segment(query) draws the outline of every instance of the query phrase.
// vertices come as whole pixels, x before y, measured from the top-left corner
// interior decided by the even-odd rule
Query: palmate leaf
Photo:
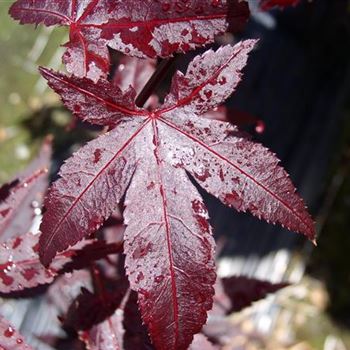
[[[26,344],[23,338],[7,321],[7,320],[0,316],[0,349],[11,350],[33,350],[31,349],[33,348]]]
[[[157,349],[186,349],[191,342],[194,334],[199,332],[206,319],[206,313],[211,307],[215,281],[214,246],[206,208],[199,194],[187,176],[186,171],[205,189],[226,204],[240,211],[250,211],[253,215],[273,223],[279,223],[314,240],[313,222],[286,173],[278,164],[277,158],[264,147],[243,137],[236,128],[228,123],[203,118],[199,116],[222,103],[235,89],[241,78],[241,72],[256,41],[248,40],[233,46],[225,46],[215,52],[211,50],[195,58],[189,66],[186,74],[176,73],[170,92],[161,108],[151,111],[137,108],[132,101],[133,89],[124,92],[106,81],[96,83],[84,78],[70,77],[42,68],[41,72],[54,90],[60,94],[66,106],[82,119],[95,124],[115,126],[112,130],[89,143],[73,155],[60,170],[60,179],[54,183],[45,202],[46,211],[41,227],[40,254],[43,264],[48,265],[57,252],[63,250],[95,231],[112,213],[125,193],[125,238],[126,267],[132,289],[138,292],[142,316]]]
[[[236,0],[192,0],[184,2],[175,2],[167,0],[74,0],[17,0],[10,9],[11,16],[22,24],[26,23],[43,24],[47,26],[57,25],[70,27],[70,37],[63,59],[68,71],[76,75],[88,77],[96,81],[101,77],[106,77],[109,70],[109,56],[107,46],[133,56],[144,57],[167,57],[175,52],[184,52],[214,41],[214,36],[225,32],[228,28],[232,31],[240,29],[245,23],[250,15],[247,2]]]

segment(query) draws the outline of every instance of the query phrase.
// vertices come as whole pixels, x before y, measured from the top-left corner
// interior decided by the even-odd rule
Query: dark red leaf
[[[117,308],[124,307],[129,294],[129,285],[125,274],[119,277],[109,278],[105,273],[103,266],[98,266],[93,263],[94,268],[93,272],[94,292],[90,292],[87,288],[83,288],[80,294],[75,299],[70,306],[64,320],[65,325],[77,330],[88,330],[97,324],[102,322],[108,318],[113,316]]]
[[[27,23],[66,26],[70,26],[70,40],[66,45],[67,49],[63,59],[69,72],[81,77],[85,76],[95,81],[102,77],[106,77],[109,69],[109,58],[107,45],[126,54],[141,57],[167,57],[175,52],[183,52],[213,42],[215,35],[222,34],[229,28],[234,31],[240,30],[249,17],[249,10],[246,2],[237,0],[193,0],[185,2],[174,2],[167,0],[114,1],[106,0],[75,1],[29,0],[17,0],[10,9],[11,16],[22,24]]]
[[[126,224],[125,239],[126,267],[131,287],[139,293],[139,303],[144,321],[148,327],[153,342],[157,349],[186,349],[191,342],[193,334],[199,332],[206,319],[206,311],[211,308],[214,291],[212,287],[215,281],[214,256],[214,242],[211,236],[211,230],[207,220],[209,216],[202,200],[183,170],[173,168],[163,160],[164,156],[161,149],[161,139],[154,124],[154,148],[150,147],[153,140],[149,134],[140,161],[125,199],[126,208],[124,214]],[[139,205],[140,200],[144,205]]]
[[[126,191],[124,218],[127,228],[124,235],[125,239],[126,267],[132,289],[138,292],[142,317],[148,328],[154,344],[158,349],[186,349],[192,341],[193,334],[199,332],[206,319],[206,311],[210,309],[215,279],[213,241],[206,208],[196,189],[189,180],[185,171],[191,173],[201,186],[230,206],[240,211],[248,211],[260,218],[280,224],[314,238],[313,222],[286,173],[278,164],[277,158],[262,146],[244,138],[237,128],[228,123],[205,119],[199,116],[222,103],[236,88],[249,53],[256,41],[247,40],[233,47],[228,45],[215,52],[211,50],[193,60],[185,74],[177,73],[164,106],[154,111],[137,109],[133,106],[122,112],[120,106],[123,100],[129,101],[121,91],[104,80],[95,85],[88,80],[71,77],[43,69],[42,73],[52,88],[61,94],[67,107],[75,111],[77,116],[92,123],[115,125],[114,129],[83,147],[61,168],[61,179],[54,183],[45,204],[47,210],[43,219],[40,247],[41,260],[47,265],[57,252],[65,249],[96,230],[113,211]]]
[[[115,276],[111,279],[106,272],[106,264],[99,265],[93,264],[90,269],[94,284],[94,293],[87,291],[83,292],[72,304],[67,314],[66,323],[71,324],[75,329],[79,330],[80,339],[84,341],[88,349],[96,350],[121,349],[126,349],[124,346],[124,338],[125,330],[123,324],[125,315],[124,311],[129,299],[130,293],[129,285],[125,275],[124,269],[118,277]]]
[[[82,325],[86,325],[86,320],[82,319],[90,317],[81,313],[81,311],[85,309],[85,313],[91,313],[90,318],[94,317],[92,326],[90,324],[87,330],[83,330],[79,332],[80,339],[84,342],[89,350],[103,350],[114,349],[118,350],[125,349],[123,345],[124,330],[123,323],[125,306],[129,298],[130,290],[124,287],[127,286],[122,282],[119,288],[111,294],[107,294],[99,297],[95,294],[85,293],[84,298],[80,297],[79,302],[82,306],[80,310],[74,310],[78,312],[79,318],[73,320],[75,324],[79,325],[81,330]]]
[[[91,263],[95,261],[106,257],[111,258],[107,255],[114,255],[123,252],[123,242],[121,241],[117,242],[115,239],[112,243],[107,244],[105,241],[99,240],[84,240],[84,246],[78,249],[78,245],[74,246],[77,248],[74,252],[65,251],[66,255],[71,257],[70,261],[64,265],[62,271],[67,272],[88,267],[89,267]]]
[[[226,278],[218,279],[217,283],[215,287],[214,308],[217,311],[216,314],[222,313],[223,314],[227,314],[239,311],[244,308],[251,305],[255,301],[265,298],[269,293],[273,293],[289,285],[288,283],[280,283],[274,284],[267,281],[263,281],[243,276],[234,276]]]
[[[36,214],[36,210],[40,212],[40,208],[46,191],[48,186],[48,169],[50,164],[51,150],[51,144],[50,139],[46,139],[43,144],[40,152],[37,158],[35,158],[25,171],[18,175],[18,177],[9,184],[4,185],[0,189],[1,194],[0,199],[0,237],[2,241],[12,237],[18,236],[29,231],[34,218]]]
[[[146,125],[140,117],[136,119],[122,120],[114,130],[89,143],[75,154],[60,170],[62,178],[54,183],[45,202],[46,211],[41,227],[42,234],[40,238],[40,252],[42,261],[46,266],[51,261],[57,251],[61,251],[98,229],[104,221],[113,212],[128,186],[136,165],[135,154],[133,147],[133,140]]]
[[[117,350],[122,350],[120,340],[122,337],[122,329],[121,325],[120,316],[117,311],[116,313],[101,323],[93,326],[90,330],[84,331],[79,331],[79,336],[89,350],[106,350],[110,349]]]
[[[295,6],[301,1],[299,0],[261,0],[261,2],[260,6],[262,10],[266,11],[274,7],[285,8],[283,7],[291,6]]]
[[[31,347],[25,343],[25,341],[21,335],[1,316],[0,317],[0,349],[9,350],[30,350],[33,348]]]
[[[97,324],[112,316],[120,303],[120,300],[118,300],[111,295],[106,294],[103,298],[91,292],[87,289],[82,288],[81,292],[77,298],[73,302],[68,310],[67,314],[64,319],[64,325],[77,330],[88,330]]]
[[[89,260],[96,258],[96,253],[92,247],[93,240],[86,240],[81,242],[74,247],[56,256],[49,269],[45,269],[39,260],[38,252],[39,244],[39,237],[30,233],[17,237],[7,240],[0,247],[0,292],[7,293],[14,291],[20,291],[26,288],[32,288],[39,285],[51,283],[63,267],[68,263],[73,264],[74,257],[78,257],[84,247],[90,248]],[[99,251],[98,257],[106,255],[104,249],[101,255]]]
[[[136,93],[132,87],[123,93],[118,86],[111,85],[108,81],[100,81],[95,85],[90,79],[73,77],[68,78],[63,74],[57,73],[44,68],[40,68],[40,72],[48,81],[50,87],[60,94],[63,101],[68,108],[79,118],[90,123],[100,125],[116,125],[120,118],[127,116],[144,116],[148,114],[136,107],[134,101]],[[97,151],[95,160],[99,160]]]

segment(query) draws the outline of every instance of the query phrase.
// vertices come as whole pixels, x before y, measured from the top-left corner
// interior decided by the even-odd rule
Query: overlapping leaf
[[[95,292],[83,291],[71,306],[67,314],[66,323],[79,331],[80,339],[84,341],[88,349],[94,350],[107,349],[124,349],[123,343],[123,339],[125,331],[123,326],[124,312],[125,306],[129,299],[130,291],[125,275],[118,279],[115,278],[108,283],[108,278],[101,269],[94,266],[91,270],[94,282],[94,288]],[[107,289],[107,284],[111,284],[111,288]]]
[[[31,347],[25,343],[25,341],[21,335],[1,316],[0,317],[0,349],[13,350],[30,350],[33,348]]]
[[[248,3],[237,0],[192,0],[184,2],[165,0],[91,0],[87,1],[81,0],[72,1],[64,0],[17,0],[10,9],[11,16],[23,23],[66,26],[70,26],[70,40],[66,45],[67,49],[63,58],[68,70],[76,75],[88,77],[96,81],[101,77],[105,77],[109,70],[109,57],[107,45],[126,54],[141,57],[166,57],[176,52],[183,52],[213,42],[215,35],[221,34],[228,29],[239,30],[249,17]]]
[[[56,256],[49,269],[45,269],[39,260],[38,250],[39,246],[39,235],[33,235],[31,232],[18,237],[7,240],[0,247],[0,292],[4,293],[8,293],[12,291],[20,291],[26,288],[32,288],[42,284],[47,284],[52,282],[55,277],[65,264],[72,262],[72,258],[85,246],[87,246],[93,242],[92,240],[86,240],[80,243],[76,246]]]
[[[14,180],[11,183],[3,185],[0,189],[0,236],[2,241],[12,237],[17,236],[29,231],[31,225],[35,214],[35,210],[40,210],[44,195],[48,186],[48,169],[50,164],[51,150],[51,144],[50,139],[46,139],[43,144],[40,153],[26,169]]]
[[[278,164],[277,158],[262,146],[244,138],[237,129],[228,123],[206,119],[199,116],[222,103],[236,88],[249,53],[255,42],[248,40],[233,46],[226,46],[215,52],[211,50],[193,60],[185,75],[177,73],[163,107],[151,112],[136,107],[132,99],[135,94],[132,88],[125,92],[105,81],[95,84],[90,80],[67,76],[44,69],[40,70],[51,87],[60,94],[66,106],[82,119],[92,123],[112,125],[114,129],[88,144],[73,155],[60,170],[61,178],[53,184],[45,204],[47,210],[41,227],[40,254],[43,264],[48,265],[57,252],[65,249],[96,230],[112,213],[126,192],[124,222],[128,225],[124,235],[127,271],[132,289],[137,290],[143,319],[148,327],[154,344],[158,349],[186,349],[191,342],[194,334],[199,332],[206,319],[206,312],[211,308],[215,276],[214,261],[214,245],[208,220],[208,213],[200,196],[188,178],[186,171],[204,188],[228,205],[240,211],[250,211],[253,215],[271,222],[280,224],[314,238],[313,223],[286,173]]]
[[[120,330],[120,322],[118,313],[116,313],[101,323],[93,326],[90,330],[82,331],[79,334],[80,339],[86,344],[87,349],[92,350],[110,349],[121,350],[120,341],[122,334],[119,330]]]
[[[232,277],[222,278],[217,280],[215,287],[214,306],[210,313],[217,315],[225,315],[230,313],[239,311],[246,307],[250,306],[253,302],[265,298],[268,294],[276,292],[289,285],[286,283],[273,283],[243,276],[230,276]]]
[[[255,301],[261,300],[266,297],[269,293],[273,293],[278,291],[288,285],[287,283],[273,283],[243,276],[230,276],[232,277],[218,278],[215,285],[215,293],[213,307],[208,314],[208,321],[204,326],[202,332],[216,345],[220,344],[219,348],[227,346],[229,338],[250,338],[251,336],[238,326],[233,324],[227,316],[233,312],[237,312],[250,305]]]

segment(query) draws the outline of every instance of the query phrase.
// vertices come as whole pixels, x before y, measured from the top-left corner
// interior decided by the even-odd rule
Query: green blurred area
[[[9,17],[8,12],[11,2],[1,2],[0,7],[0,104],[0,183],[7,181],[11,176],[27,164],[35,151],[39,141],[32,139],[30,130],[22,123],[29,119],[31,115],[39,110],[44,106],[49,106],[57,102],[57,97],[47,89],[47,85],[38,72],[38,66],[42,65],[57,69],[61,68],[61,59],[64,49],[60,45],[66,41],[67,28],[60,28],[56,29],[43,27],[27,26],[21,26]]]

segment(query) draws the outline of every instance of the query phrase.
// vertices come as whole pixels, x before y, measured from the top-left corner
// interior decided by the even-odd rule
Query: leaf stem
[[[100,272],[97,266],[93,261],[90,265],[90,272],[92,277],[94,288],[95,293],[100,296],[101,299],[104,304],[106,305],[107,301],[106,292],[104,284],[101,277]]]
[[[136,105],[139,107],[143,107],[146,102],[151,95],[167,73],[168,71],[175,61],[177,57],[175,54],[174,56],[168,59],[166,59],[162,60],[153,74],[137,97],[135,101]]]

